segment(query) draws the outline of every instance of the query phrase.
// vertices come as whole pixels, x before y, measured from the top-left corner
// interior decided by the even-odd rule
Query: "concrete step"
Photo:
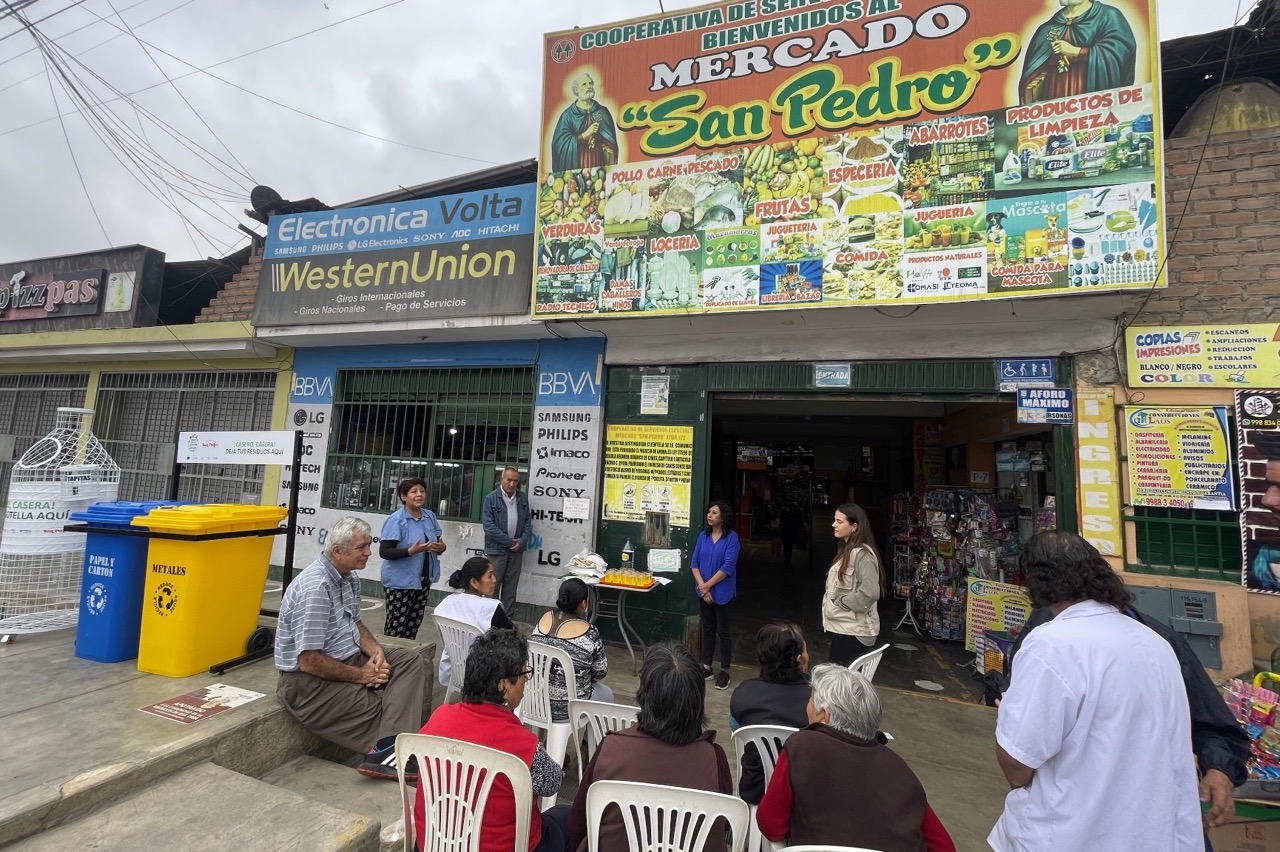
[[[353,766],[304,754],[263,775],[262,781],[335,808],[367,817],[383,826],[391,824],[402,816],[399,788],[397,781],[371,778],[360,775]]]
[[[207,761],[255,779],[304,753],[339,760],[355,756],[306,732],[278,703],[274,693],[278,675],[270,657],[217,676],[206,674],[185,678],[167,678],[138,672],[134,663],[98,664],[73,657],[74,630],[22,636],[14,645],[0,645],[0,729],[0,767],[0,847],[84,819],[86,814],[152,787],[164,789],[177,771]],[[217,682],[263,693],[263,698],[189,726],[138,711],[142,707]],[[419,647],[430,672],[435,673],[435,646]]]
[[[308,852],[378,852],[379,821],[340,809],[206,762],[179,771],[162,782],[90,815],[24,841],[14,848],[29,852],[52,852],[69,849],[142,850],[160,845],[167,849],[199,849],[205,852],[255,852],[265,850]]]

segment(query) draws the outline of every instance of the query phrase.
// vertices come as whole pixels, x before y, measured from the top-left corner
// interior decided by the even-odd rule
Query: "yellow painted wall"
[[[1124,575],[1126,583],[1137,586],[1182,589],[1213,593],[1216,597],[1218,619],[1223,625],[1221,648],[1223,663],[1222,669],[1208,669],[1212,678],[1220,680],[1251,672],[1256,663],[1268,661],[1273,649],[1280,645],[1280,597],[1247,592],[1239,582],[1214,581],[1126,572],[1124,563],[1137,561],[1136,529],[1132,522],[1124,522],[1125,558],[1108,558],[1112,567]],[[1230,389],[1131,389],[1118,384],[1115,389],[1117,407],[1124,405],[1233,405],[1234,396]],[[1117,429],[1117,456],[1120,460],[1122,499],[1126,515],[1130,514],[1123,429]]]
[[[969,442],[966,446],[966,461],[968,473],[966,486],[985,488],[994,488],[996,483],[995,458],[995,444],[988,442]],[[981,473],[986,473],[985,482],[978,481]],[[979,474],[979,478],[975,480],[975,473]]]

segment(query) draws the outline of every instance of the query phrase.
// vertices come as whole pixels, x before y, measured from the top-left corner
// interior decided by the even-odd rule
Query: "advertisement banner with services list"
[[[786,308],[962,301],[1158,287],[1164,250],[1161,178],[1162,148],[1156,19],[1153,0],[996,0],[967,4],[919,0],[742,0],[546,35],[537,207],[537,250],[533,316],[634,316]]]
[[[1280,322],[1235,325],[1156,327],[1131,327],[1125,331],[1127,368],[1130,387],[1173,386],[1216,387],[1280,387]]]
[[[1206,406],[1125,406],[1124,411],[1129,501],[1132,505],[1169,508],[1231,511],[1235,509],[1237,495],[1231,461],[1227,407]]]
[[[425,319],[525,313],[529,308],[526,285],[532,272],[533,185],[523,185],[367,207],[273,216],[269,222],[253,322],[257,327]]]

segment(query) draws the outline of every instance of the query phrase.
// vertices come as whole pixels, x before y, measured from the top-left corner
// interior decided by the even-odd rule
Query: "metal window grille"
[[[1242,564],[1239,513],[1204,510],[1134,507],[1134,515],[1128,519],[1135,525],[1137,544],[1137,561],[1125,567],[1135,572],[1240,582]]]
[[[338,371],[322,505],[332,508],[387,513],[400,506],[395,487],[404,478],[421,477],[427,484],[427,506],[440,517],[478,520],[482,496],[495,486],[504,466],[512,465],[526,472],[530,454],[535,371],[532,366]]]
[[[193,372],[107,373],[101,377],[94,431],[121,469],[120,500],[164,499],[169,493],[172,475],[162,467],[162,446],[173,444],[179,431],[251,431],[270,430],[276,373],[265,371],[213,371]],[[179,499],[211,503],[259,503],[262,490],[263,467],[235,465],[184,465],[178,492]]]
[[[61,407],[79,407],[84,404],[88,383],[88,373],[42,374],[41,375],[21,374],[0,375],[0,435],[14,435],[14,449],[12,458],[0,458],[0,497],[8,494],[10,479],[14,463],[29,447],[48,432],[55,420],[56,408]]]

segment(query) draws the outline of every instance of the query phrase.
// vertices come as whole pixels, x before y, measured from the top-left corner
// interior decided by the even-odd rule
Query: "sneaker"
[[[730,673],[726,670],[722,670],[715,676],[715,688],[718,690],[723,690],[728,687],[730,680]]]
[[[704,680],[712,680],[714,676],[714,670],[709,666],[703,666]]]
[[[357,768],[358,773],[365,776],[390,780],[398,780],[395,751],[394,738],[385,738],[372,748]],[[405,769],[405,778],[407,783],[416,783],[418,779],[418,774],[416,758],[410,758]]]

